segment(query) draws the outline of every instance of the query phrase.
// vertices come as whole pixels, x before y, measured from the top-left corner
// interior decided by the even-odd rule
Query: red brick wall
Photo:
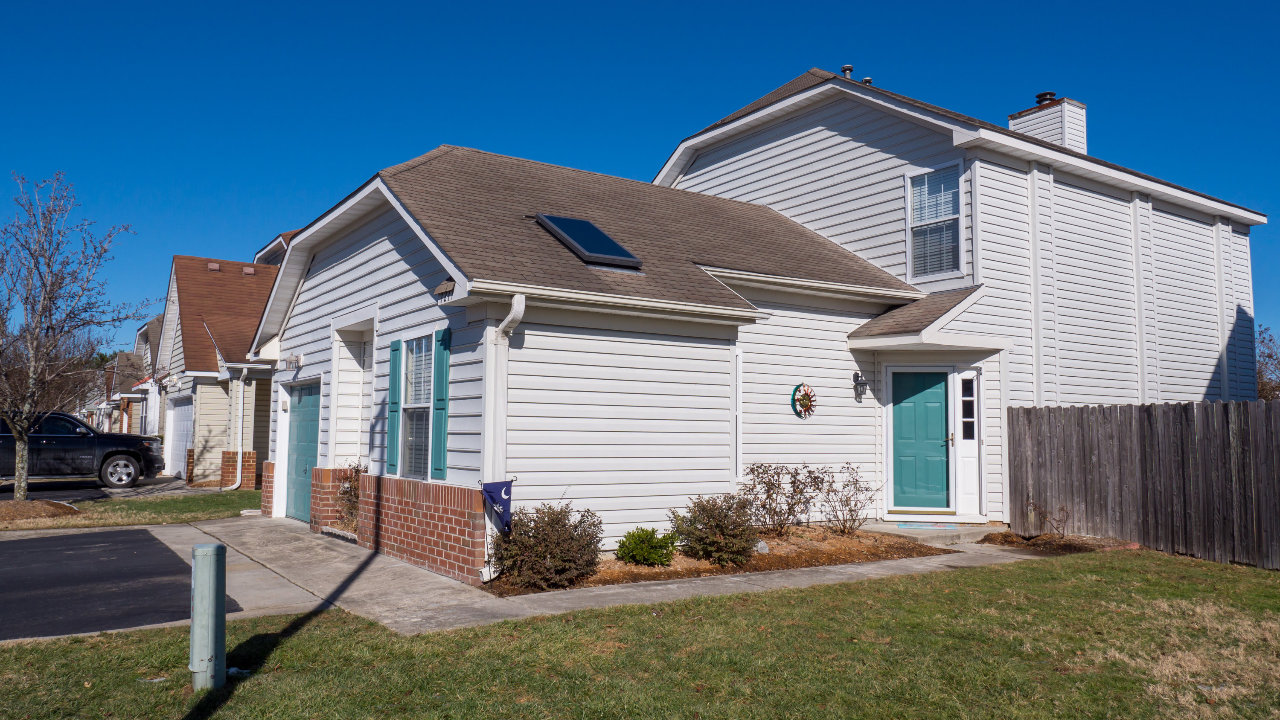
[[[274,462],[269,461],[265,461],[262,465],[261,490],[262,489],[261,503],[260,507],[264,516],[271,516],[273,509],[274,464]]]
[[[339,470],[317,467],[312,470],[310,510],[311,515],[310,524],[312,532],[319,532],[320,528],[331,525],[340,518],[340,514],[337,503],[337,495],[340,485]]]
[[[360,479],[360,494],[357,536],[359,545],[473,585],[481,584],[479,574],[484,562],[485,535],[484,504],[480,490],[409,479],[364,475]]]
[[[193,484],[193,479],[195,464],[195,452],[194,448],[188,448],[186,452],[185,477],[185,481],[188,485]]]
[[[255,451],[244,451],[242,461],[242,488],[253,489],[259,489],[260,485],[257,475],[257,455]],[[222,451],[220,481],[222,487],[229,487],[235,484],[236,474],[236,461],[237,453],[233,451]]]

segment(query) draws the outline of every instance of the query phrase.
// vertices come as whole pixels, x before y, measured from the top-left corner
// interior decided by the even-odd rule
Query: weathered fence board
[[[1280,401],[1223,403],[1195,403],[1134,406],[1025,407],[1008,409],[1010,493],[1010,524],[1015,533],[1032,534],[1048,531],[1047,520],[1065,510],[1067,533],[1117,537],[1158,549],[1212,560],[1280,569]]]

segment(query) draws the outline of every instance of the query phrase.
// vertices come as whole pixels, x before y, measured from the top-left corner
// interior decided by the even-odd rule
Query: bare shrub
[[[807,520],[824,482],[823,468],[811,468],[808,464],[790,465],[755,463],[746,467],[747,481],[741,491],[742,496],[748,499],[753,523],[768,532],[785,535],[794,525]]]
[[[823,515],[827,528],[840,534],[852,534],[857,532],[867,520],[867,512],[873,505],[875,498],[875,487],[863,478],[856,466],[846,463],[836,471],[824,467],[821,486],[818,493],[817,505]]]
[[[1027,506],[1031,513],[1041,521],[1043,525],[1048,526],[1050,532],[1063,539],[1066,535],[1065,531],[1070,519],[1070,512],[1065,505],[1060,505],[1056,513],[1052,513],[1044,506],[1034,501],[1028,501]]]
[[[340,477],[337,498],[337,504],[341,518],[336,524],[338,528],[347,532],[356,532],[357,528],[359,504],[359,485],[360,477],[368,472],[368,467],[356,459],[337,471]]]

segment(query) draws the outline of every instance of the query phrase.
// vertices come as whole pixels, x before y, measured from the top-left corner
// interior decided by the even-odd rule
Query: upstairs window
[[[911,276],[918,277],[959,271],[960,243],[960,219],[959,166],[954,166],[910,178]]]

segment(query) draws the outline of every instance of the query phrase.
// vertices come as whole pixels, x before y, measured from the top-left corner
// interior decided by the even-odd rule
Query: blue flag
[[[482,485],[482,491],[486,499],[499,517],[500,523],[499,529],[504,534],[510,532],[512,483],[510,480],[504,482],[486,483]]]

